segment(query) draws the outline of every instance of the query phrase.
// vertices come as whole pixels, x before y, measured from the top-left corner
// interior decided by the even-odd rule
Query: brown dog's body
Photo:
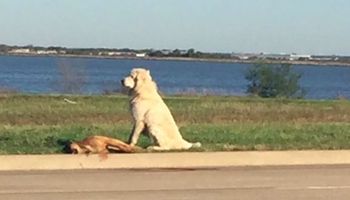
[[[111,150],[125,153],[129,153],[134,152],[134,148],[120,140],[104,136],[91,136],[79,142],[74,142],[70,144],[70,149],[72,153],[79,154],[85,153],[86,154],[93,153],[106,154]]]

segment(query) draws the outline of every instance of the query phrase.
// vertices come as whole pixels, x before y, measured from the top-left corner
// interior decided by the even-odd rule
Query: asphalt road
[[[186,199],[211,200],[231,199],[248,200],[262,199],[267,200],[291,200],[302,199],[309,200],[350,199],[350,166],[346,165],[339,166],[308,166],[286,167],[244,167],[209,169],[156,169],[134,170],[94,170],[50,171],[18,171],[0,172],[0,200],[29,200],[36,199],[40,200],[71,199],[98,200],[109,199],[138,200],[142,199],[173,200]]]

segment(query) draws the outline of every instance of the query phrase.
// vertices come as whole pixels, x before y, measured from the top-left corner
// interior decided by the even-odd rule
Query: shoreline
[[[127,60],[135,60],[158,61],[173,61],[196,62],[205,62],[226,63],[249,64],[254,64],[260,60],[247,60],[227,59],[205,58],[197,58],[175,57],[145,57],[123,56],[108,56],[88,55],[84,55],[62,54],[38,55],[39,54],[0,54],[0,56],[27,57],[50,57],[73,58],[85,58],[104,59]],[[331,66],[350,67],[350,63],[346,63],[330,61],[318,62],[320,61],[298,61],[278,60],[280,61],[272,60],[263,60],[268,64],[282,64],[301,65],[324,66]]]

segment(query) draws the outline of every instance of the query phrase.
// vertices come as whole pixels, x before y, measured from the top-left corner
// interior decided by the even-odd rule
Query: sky
[[[211,52],[289,53],[331,55],[350,55],[350,0],[344,0],[0,0],[0,44],[17,45],[56,46],[87,48],[130,48],[141,49],[145,48],[162,49],[186,49],[193,48],[198,51]]]

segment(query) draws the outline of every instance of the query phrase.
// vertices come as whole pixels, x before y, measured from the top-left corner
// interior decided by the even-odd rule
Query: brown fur
[[[120,140],[117,139],[104,136],[90,136],[79,142],[74,142],[70,144],[70,149],[73,154],[81,154],[85,153],[86,154],[93,153],[106,154],[112,151],[110,150],[119,152],[128,153],[134,152],[134,148]]]

